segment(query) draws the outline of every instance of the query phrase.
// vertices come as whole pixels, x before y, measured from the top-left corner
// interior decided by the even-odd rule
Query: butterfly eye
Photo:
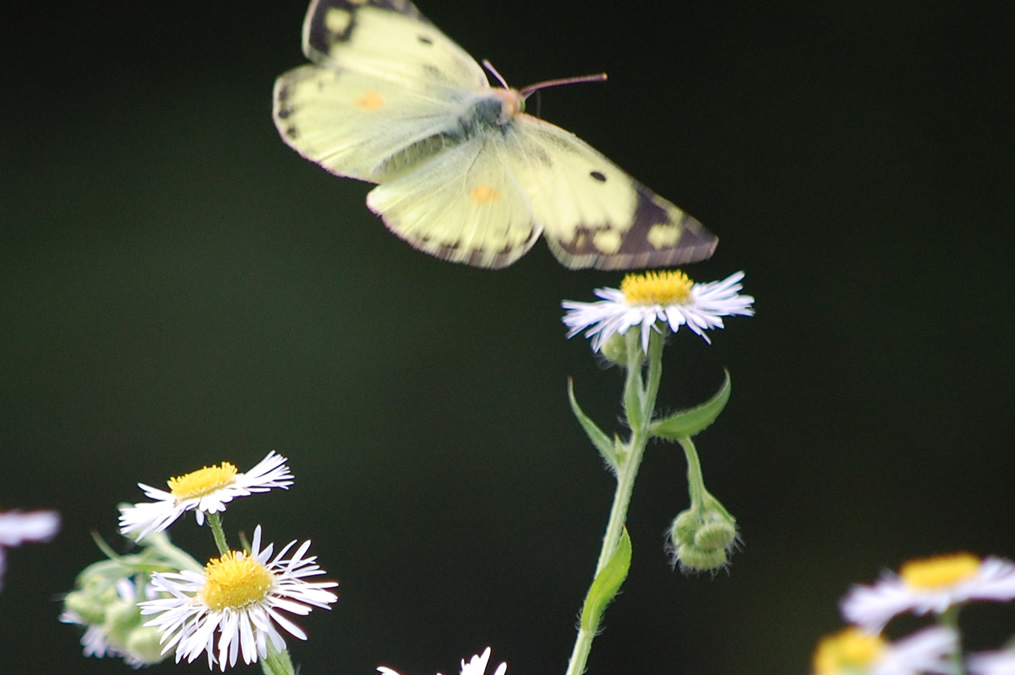
[[[595,180],[599,182],[606,182],[606,176],[602,173],[598,171],[591,171],[590,176]]]

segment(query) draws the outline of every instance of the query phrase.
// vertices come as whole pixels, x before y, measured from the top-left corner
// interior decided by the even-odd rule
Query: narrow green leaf
[[[618,461],[613,442],[593,421],[584,414],[577,401],[573,389],[573,380],[568,379],[568,395],[572,411],[593,444],[611,467],[616,470],[618,466]]]
[[[625,580],[629,570],[632,554],[632,548],[629,535],[625,526],[617,547],[609,561],[596,577],[591,586],[582,611],[581,624],[583,630],[593,634],[597,631],[603,614],[606,608],[615,596]]]
[[[671,439],[690,438],[711,425],[722,411],[729,399],[731,390],[731,379],[726,370],[724,383],[716,394],[706,402],[696,407],[678,412],[670,416],[653,422],[648,429],[653,436]]]

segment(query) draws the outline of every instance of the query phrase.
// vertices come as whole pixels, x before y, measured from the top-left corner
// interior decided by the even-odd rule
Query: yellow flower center
[[[982,562],[978,557],[968,553],[952,554],[911,561],[904,564],[900,570],[900,577],[911,587],[921,589],[929,589],[949,586],[976,575]]]
[[[171,492],[177,500],[202,497],[230,484],[234,481],[237,471],[236,465],[224,461],[221,465],[208,467],[177,477],[171,478],[168,483]]]
[[[818,674],[837,673],[851,669],[864,669],[876,661],[885,648],[885,641],[877,636],[868,634],[856,628],[849,628],[823,638],[816,649],[813,659],[814,672]]]
[[[260,563],[243,552],[230,551],[219,558],[214,558],[207,563],[205,570],[206,580],[200,596],[212,610],[241,609],[262,600],[272,587],[273,577],[270,571]]]
[[[626,303],[633,305],[667,305],[684,303],[690,296],[693,283],[686,274],[678,270],[660,272],[651,271],[640,274],[628,274],[621,283],[620,289],[624,294]]]

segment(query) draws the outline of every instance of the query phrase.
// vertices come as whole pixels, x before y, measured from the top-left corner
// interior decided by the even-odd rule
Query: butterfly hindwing
[[[417,248],[443,259],[484,267],[499,268],[511,264],[529,250],[541,231],[534,226],[529,198],[514,174],[505,153],[508,149],[494,138],[481,135],[444,150],[419,167],[373,189],[367,197],[367,205],[382,217],[391,230]]]
[[[521,113],[514,118],[519,150],[512,158],[518,167],[516,171],[532,201],[534,219],[542,225],[548,245],[561,263],[570,268],[594,267],[604,269],[621,269],[675,265],[705,259],[712,254],[718,240],[695,219],[641,184],[596,150],[573,134],[540,119]]]

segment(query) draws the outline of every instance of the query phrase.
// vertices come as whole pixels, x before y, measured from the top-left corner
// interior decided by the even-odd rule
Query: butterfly
[[[719,240],[692,217],[636,181],[599,152],[570,132],[524,112],[526,97],[537,89],[567,81],[551,81],[520,90],[491,85],[484,70],[471,56],[427,20],[409,0],[312,0],[303,25],[303,51],[311,62],[281,75],[275,83],[273,117],[282,139],[298,153],[335,174],[378,184],[367,195],[367,204],[394,233],[418,249],[442,259],[486,268],[502,268],[524,255],[542,233],[556,259],[569,268],[623,269],[666,266],[707,259]]]

